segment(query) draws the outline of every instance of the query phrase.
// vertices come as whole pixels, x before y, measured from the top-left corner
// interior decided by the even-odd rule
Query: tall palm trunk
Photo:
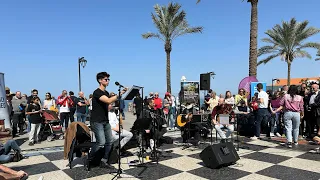
[[[258,0],[249,0],[248,2],[252,3],[251,4],[251,14],[250,33],[250,42],[249,59],[249,76],[257,76],[257,43],[258,25]]]
[[[171,93],[171,71],[170,66],[171,68],[170,61],[171,61],[170,58],[170,54],[172,49],[171,44],[170,42],[166,42],[165,44],[166,60],[166,74],[167,88],[167,92]]]
[[[287,85],[290,86],[291,74],[291,62],[287,62],[287,74],[288,72],[287,77]]]

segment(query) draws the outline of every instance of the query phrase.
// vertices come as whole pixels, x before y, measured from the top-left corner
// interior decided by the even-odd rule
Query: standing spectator
[[[36,89],[32,89],[31,92],[31,97],[30,95],[27,99],[27,104],[29,105],[34,97],[38,97],[38,90]],[[26,114],[26,118],[28,122],[27,132],[30,132],[31,128],[31,124],[30,119],[29,117],[31,116],[27,115]],[[41,105],[41,99],[40,101],[40,107]]]
[[[165,93],[164,102],[164,110],[163,108],[164,114],[168,115],[167,116],[167,122],[169,126],[168,130],[174,130],[175,126],[175,122],[173,118],[172,103],[171,94],[168,92]]]
[[[162,105],[162,100],[163,99],[159,98],[159,94],[157,91],[154,95],[154,99],[153,97],[154,101],[154,108],[155,110],[160,109],[162,108],[163,104]]]
[[[138,118],[139,118],[142,111],[142,97],[141,99],[140,94],[139,91],[134,99],[133,105],[135,109],[135,114],[138,120]]]
[[[312,93],[310,95],[309,106],[311,110],[311,116],[312,122],[311,127],[312,133],[313,133],[315,125],[317,128],[317,135],[320,136],[320,100],[319,85],[315,83],[313,83],[311,89],[312,87]]]
[[[91,117],[92,106],[92,102],[93,94],[90,94],[89,97],[89,109],[88,107],[89,111],[89,116]]]
[[[270,125],[271,127],[270,137],[274,137],[276,135],[277,137],[281,137],[282,132],[281,130],[280,113],[281,112],[276,112],[278,113],[274,113],[271,119]],[[281,106],[280,104],[282,97],[281,99],[281,95],[279,91],[278,91],[276,92],[275,92],[270,101],[270,108],[271,112],[276,110],[277,109]]]
[[[58,104],[60,107],[60,115],[61,125],[65,127],[65,130],[67,130],[69,124],[70,112],[70,107],[72,107],[74,103],[73,103],[72,99],[68,96],[67,95],[67,91],[65,90],[63,90],[61,95],[59,96],[58,97]]]
[[[87,114],[87,105],[89,105],[89,102],[85,97],[83,92],[79,92],[79,96],[76,100],[75,98],[76,110],[77,120],[78,122],[82,122],[84,123],[86,122]]]
[[[12,134],[15,138],[18,131],[17,132],[18,125],[19,127],[19,132],[21,136],[23,133],[23,126],[24,122],[23,119],[23,115],[25,108],[27,105],[27,100],[21,97],[21,92],[19,91],[17,91],[15,95],[12,99],[12,106],[13,112],[12,121],[13,127]]]
[[[43,109],[50,110],[55,110],[56,108],[56,103],[54,99],[52,98],[51,93],[47,92],[45,96],[45,100],[43,102]]]
[[[261,128],[261,124],[264,119],[265,118],[269,116],[268,106],[269,102],[269,97],[267,93],[263,90],[263,85],[260,83],[257,84],[257,89],[259,93],[258,92],[258,97],[257,101],[258,105],[257,115],[255,127],[255,136],[250,139],[255,140],[259,138],[260,138]],[[267,136],[270,136],[270,134],[267,134]],[[270,131],[269,129],[268,131]]]
[[[276,113],[283,109],[284,109],[284,121],[285,125],[287,142],[287,145],[290,149],[292,146],[292,139],[294,144],[294,145],[298,145],[299,128],[300,124],[300,118],[303,118],[304,114],[303,103],[303,97],[301,97],[298,93],[298,87],[294,85],[291,85],[288,90],[287,92],[281,100],[280,104],[281,106],[276,110],[272,113]]]
[[[31,104],[29,104],[26,113],[28,115],[30,115],[31,129],[29,135],[29,146],[33,146],[35,142],[36,143],[40,143],[38,137],[40,131],[40,127],[42,122],[41,112],[42,112],[41,108],[39,104],[40,100],[39,97],[33,97],[32,101],[31,99]]]
[[[230,104],[230,105],[234,106],[235,101],[233,95],[232,97],[231,91],[226,91],[225,98],[225,102],[226,104]]]
[[[72,103],[74,104],[70,107],[70,121],[71,123],[74,122],[74,117],[76,110],[76,103]],[[69,97],[71,98],[72,102],[76,102],[77,97],[73,95],[75,94],[74,93],[73,91],[69,91]],[[78,119],[77,121],[79,121]]]

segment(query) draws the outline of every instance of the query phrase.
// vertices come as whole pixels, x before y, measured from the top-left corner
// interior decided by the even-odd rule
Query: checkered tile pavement
[[[126,173],[122,174],[123,179],[145,179],[149,180],[158,179],[164,180],[175,179],[191,180],[192,179],[198,180],[203,179],[257,179],[261,180],[266,179],[291,179],[289,180],[300,179],[316,180],[320,179],[320,154],[316,154],[313,150],[316,146],[300,145],[292,149],[289,149],[277,143],[268,141],[251,141],[247,139],[243,139],[240,141],[247,141],[241,143],[238,153],[241,158],[235,165],[219,169],[209,169],[204,166],[198,154],[208,145],[203,143],[197,148],[190,148],[182,150],[182,147],[176,144],[170,145],[165,145],[160,149],[171,150],[174,152],[167,154],[171,157],[160,157],[159,164],[151,163],[147,163],[147,168],[139,167],[129,167],[129,162],[139,158],[136,156],[132,156],[121,159],[123,171]],[[93,168],[90,172],[84,171],[83,163],[81,158],[74,160],[72,170],[65,166],[69,163],[63,159],[63,148],[56,148],[54,152],[43,154],[41,153],[23,160],[19,162],[6,164],[16,170],[23,170],[29,173],[29,179],[38,179],[42,176],[44,180],[51,180],[86,179],[90,180],[107,179],[112,179],[113,175],[111,175],[107,169]],[[180,135],[179,132],[171,132],[166,135],[179,139]],[[138,150],[130,150],[134,152]]]

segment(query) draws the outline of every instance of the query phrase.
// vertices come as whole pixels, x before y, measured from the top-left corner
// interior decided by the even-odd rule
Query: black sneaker
[[[288,148],[292,148],[292,143],[290,142],[288,142],[287,145]]]
[[[29,146],[33,146],[35,144],[33,142],[29,142]]]
[[[91,169],[90,164],[90,162],[87,156],[85,159],[84,157],[84,167],[86,171],[90,171]]]
[[[105,162],[101,161],[100,164],[100,168],[114,169],[115,169],[113,166]]]

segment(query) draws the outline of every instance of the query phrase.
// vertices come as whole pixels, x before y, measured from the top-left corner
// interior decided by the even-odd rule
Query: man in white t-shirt
[[[129,142],[133,135],[132,133],[124,129],[123,129],[120,128],[119,123],[119,121],[116,114],[113,109],[114,109],[112,105],[113,104],[109,104],[108,109],[109,109],[108,116],[110,127],[111,125],[113,139],[116,140],[119,138],[119,134],[120,130],[121,129],[120,137],[122,137],[120,144],[121,148],[120,149],[128,142]]]
[[[257,89],[259,93],[258,94],[258,108],[255,126],[255,136],[250,139],[256,140],[260,137],[261,127],[261,123],[263,119],[269,115],[268,107],[269,101],[269,96],[263,89],[263,85],[260,83],[257,84]]]

